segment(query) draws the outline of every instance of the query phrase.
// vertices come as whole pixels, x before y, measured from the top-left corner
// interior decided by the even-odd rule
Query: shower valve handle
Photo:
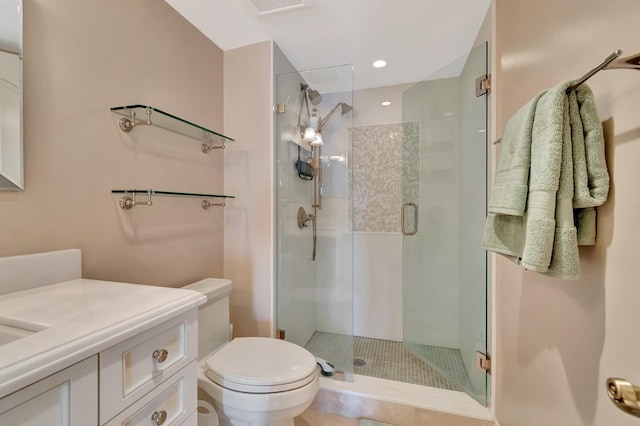
[[[305,227],[307,227],[307,223],[310,221],[315,220],[315,215],[313,214],[307,214],[303,207],[299,207],[297,215],[297,223],[299,228],[302,229]]]
[[[313,248],[312,259],[314,262],[316,258],[317,239],[316,224],[316,214],[307,214],[303,207],[299,207],[297,214],[297,222],[299,229],[304,229],[302,228],[307,227],[307,222],[312,221]]]

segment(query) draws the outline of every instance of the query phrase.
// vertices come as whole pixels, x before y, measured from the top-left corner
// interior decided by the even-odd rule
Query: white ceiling
[[[303,0],[305,5],[297,8],[260,15],[251,0],[165,0],[224,51],[266,40],[274,40],[296,68],[300,71],[346,64],[354,64],[354,89],[378,87],[421,81],[464,54],[471,49],[489,6],[491,0]],[[375,59],[386,59],[389,65],[381,69],[373,69],[372,64]]]

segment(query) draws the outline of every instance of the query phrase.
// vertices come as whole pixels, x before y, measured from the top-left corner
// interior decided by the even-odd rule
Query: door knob
[[[628,414],[638,417],[640,417],[640,387],[632,385],[630,382],[620,378],[609,378],[606,383],[609,397],[616,407]]]

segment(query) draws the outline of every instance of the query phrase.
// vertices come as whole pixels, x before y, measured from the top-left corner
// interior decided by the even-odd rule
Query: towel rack
[[[640,70],[640,53],[629,56],[623,58],[619,58],[623,51],[621,50],[616,50],[612,53],[599,64],[584,75],[573,84],[566,89],[566,93],[569,93],[577,88],[591,77],[601,70],[616,69],[631,69]],[[501,139],[498,139],[491,144],[496,145],[501,143]]]
[[[633,69],[640,70],[640,53],[622,58],[618,57],[623,53],[622,50],[615,50],[615,51],[602,61],[602,62],[585,74],[566,90],[568,93],[574,90],[599,71],[610,69]]]

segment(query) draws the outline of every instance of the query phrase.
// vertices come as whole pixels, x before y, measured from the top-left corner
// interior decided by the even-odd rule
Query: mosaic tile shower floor
[[[424,362],[410,351],[414,351],[435,361],[436,365],[464,386],[468,383],[468,377],[459,350],[423,345],[416,345],[409,350],[400,342],[354,336],[348,336],[328,333],[316,332],[305,347],[316,356],[323,358],[333,364],[339,370],[344,370],[348,366],[353,365],[353,372],[357,374],[414,384],[451,390],[461,391],[463,389],[454,383],[442,374]],[[358,360],[364,360],[365,365],[360,366]]]

